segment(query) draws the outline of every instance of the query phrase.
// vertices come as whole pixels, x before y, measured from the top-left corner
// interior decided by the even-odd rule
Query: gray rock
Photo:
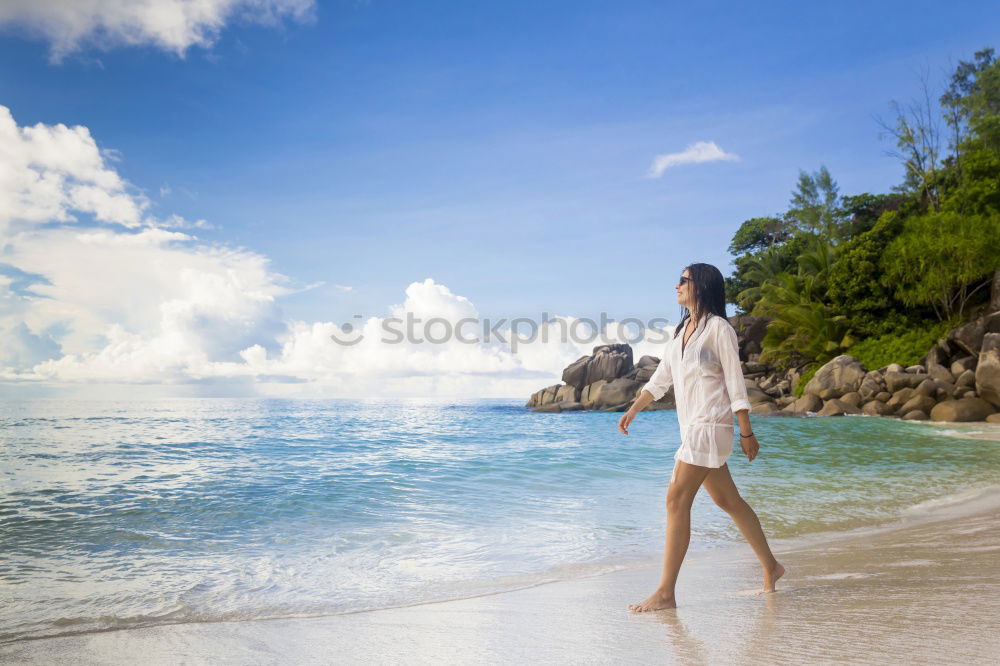
[[[930,420],[937,421],[961,422],[978,421],[983,421],[995,411],[990,403],[980,397],[973,398],[965,397],[960,399],[941,402],[930,411]]]
[[[862,400],[861,395],[857,392],[849,392],[840,397],[840,400],[856,407],[860,406]]]
[[[958,327],[949,332],[946,339],[963,350],[966,354],[978,357],[983,343],[983,338],[987,331],[986,322],[985,318],[979,318],[975,320]]]
[[[606,382],[605,380],[598,380],[598,381],[588,385],[585,387],[581,395],[581,401],[586,408],[594,408],[596,402],[599,398],[599,395]]]
[[[858,392],[865,401],[870,399],[885,388],[884,380],[881,373],[877,371],[871,371],[865,375],[859,388]]]
[[[835,398],[825,401],[822,409],[818,412],[818,416],[837,416],[849,414],[860,414],[861,410],[855,406]]]
[[[554,402],[557,392],[561,385],[557,384],[552,386],[547,387],[536,392],[531,396],[526,404],[526,407],[537,407]]]
[[[887,371],[885,374],[885,381],[887,389],[890,393],[895,393],[904,388],[914,388],[920,384],[923,380],[930,376],[924,373],[918,374],[905,372]]]
[[[918,364],[915,364],[910,366],[906,367],[904,371],[908,373],[917,374],[926,373],[926,369],[922,366]]]
[[[927,368],[927,372],[933,379],[944,382],[951,383],[953,382],[954,378],[950,370],[944,366],[936,363],[928,363]]]
[[[916,391],[914,388],[903,388],[893,394],[886,404],[895,412],[904,404],[915,395]]]
[[[904,368],[900,364],[896,363],[893,363],[880,370],[884,375],[889,372],[903,372]]]
[[[608,381],[621,377],[629,372],[633,366],[631,345],[625,344],[609,344],[595,347],[587,366],[584,384],[589,385],[602,379]]]
[[[889,407],[886,403],[880,400],[872,400],[862,406],[861,410],[863,414],[878,416],[885,416],[893,413],[893,409]]]
[[[965,371],[972,370],[974,371],[977,363],[977,358],[974,356],[967,356],[956,360],[951,363],[950,369],[953,376],[953,381],[956,381]]]
[[[989,415],[986,419],[987,422],[992,423],[1000,424],[1000,412]]]
[[[936,391],[937,386],[934,379],[928,378],[922,381],[915,389],[916,394],[926,396],[934,395]]]
[[[930,412],[937,402],[934,398],[924,395],[918,393],[912,397],[897,410],[897,413],[904,415],[913,411],[920,411],[926,414]]]
[[[887,402],[891,398],[892,394],[887,391],[882,391],[874,396],[875,399],[882,402]]]
[[[776,403],[772,401],[767,401],[765,402],[753,403],[750,410],[750,414],[768,414],[772,412],[778,411]]]
[[[586,383],[587,368],[591,359],[590,355],[581,357],[565,368],[562,374],[562,381],[567,385],[573,386],[581,390],[581,392]]]
[[[967,369],[957,378],[955,384],[960,387],[966,386],[971,387],[975,387],[975,371],[971,369]]]
[[[579,402],[562,402],[557,404],[560,406],[562,411],[576,411],[583,410],[584,408],[583,404]]]
[[[978,395],[983,399],[995,406],[1000,408],[1000,333],[986,333],[983,337],[982,345],[979,352],[978,362],[975,374],[975,388]]]
[[[928,415],[924,411],[917,409],[919,410],[913,410],[908,412],[902,416],[902,420],[928,420]]]
[[[634,399],[636,391],[642,387],[643,383],[623,377],[620,377],[604,384],[596,398],[592,394],[591,399],[594,405],[599,408],[605,408],[622,404],[630,401]]]
[[[558,413],[562,411],[562,409],[559,403],[551,403],[539,406],[538,406],[531,409],[530,411],[534,412],[545,413]]]
[[[804,393],[814,394],[820,397],[836,398],[853,391],[858,391],[867,371],[861,363],[853,357],[848,355],[840,355],[823,365],[805,387]]]
[[[581,390],[572,385],[564,385],[559,388],[556,393],[555,400],[557,402],[578,402],[580,399]]]
[[[818,396],[810,394],[805,394],[786,407],[785,410],[801,414],[808,412],[818,412],[823,406],[823,402]]]

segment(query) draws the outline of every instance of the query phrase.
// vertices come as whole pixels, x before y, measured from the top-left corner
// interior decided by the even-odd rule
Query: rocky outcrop
[[[983,342],[978,355],[978,361],[975,372],[975,389],[976,393],[995,407],[1000,408],[1000,333],[988,333],[984,335]]]

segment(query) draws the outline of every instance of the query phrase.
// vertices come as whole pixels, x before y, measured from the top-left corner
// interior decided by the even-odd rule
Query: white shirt
[[[694,465],[717,468],[725,464],[733,448],[733,414],[743,409],[751,409],[740,364],[736,331],[725,318],[715,315],[707,315],[702,318],[684,347],[683,342],[684,332],[668,340],[663,357],[650,379],[643,387],[659,400],[674,383],[677,415],[680,427],[682,443],[673,458]]]

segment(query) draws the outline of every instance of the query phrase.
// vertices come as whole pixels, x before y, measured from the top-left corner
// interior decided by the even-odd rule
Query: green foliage
[[[971,62],[961,62],[936,108],[925,77],[921,98],[905,107],[892,103],[896,115],[893,122],[880,124],[896,141],[906,180],[890,194],[863,194],[841,197],[839,188],[825,167],[811,174],[801,170],[786,214],[746,220],[735,234],[729,249],[736,269],[725,283],[727,302],[737,304],[738,311],[770,318],[762,345],[761,360],[781,367],[813,362],[794,390],[797,396],[819,366],[840,353],[852,353],[871,369],[896,362],[908,365],[919,361],[945,329],[957,326],[978,301],[988,298],[991,279],[1000,266],[1000,65],[991,49],[982,49]],[[950,132],[951,155],[941,150],[941,118]]]
[[[1000,213],[1000,151],[987,147],[984,141],[974,137],[962,144],[960,174],[957,164],[954,168],[955,183],[946,194],[941,207],[942,211],[973,215],[981,214],[994,215]]]
[[[725,279],[726,301],[737,305],[741,314],[750,312],[760,297],[759,287],[770,278],[783,272],[794,272],[797,268],[797,259],[808,246],[808,240],[803,234],[796,234],[782,244],[777,244],[766,250],[737,257],[733,262],[736,267],[733,276]]]
[[[742,224],[734,236],[728,250],[730,254],[737,255],[764,251],[787,241],[792,236],[790,226],[784,219],[776,217],[762,217],[747,220]]]
[[[752,314],[770,318],[762,344],[761,361],[781,367],[786,367],[803,359],[824,362],[833,358],[854,342],[851,332],[852,325],[844,315],[836,315],[819,297],[827,275],[821,272],[809,273],[810,268],[824,265],[821,257],[833,251],[823,243],[821,248],[802,256],[811,258],[801,263],[798,275],[783,273],[764,283],[760,289],[761,296]]]
[[[1000,268],[1000,215],[984,216],[964,216],[951,212],[943,212],[905,220],[903,232],[888,244],[881,261],[883,273],[882,285],[893,290],[894,296],[907,306],[932,305],[939,321],[963,314],[972,295],[977,291],[989,285],[994,271]]]
[[[890,211],[898,211],[905,202],[906,197],[900,193],[874,195],[869,193],[863,193],[859,195],[842,197],[842,203],[840,215],[844,220],[843,225],[843,233],[845,240],[852,239],[873,228],[881,216]]]
[[[802,375],[794,388],[794,395],[797,397],[802,397],[805,387],[808,383],[815,375],[818,370],[822,367],[823,363],[814,363],[805,367]]]
[[[834,245],[842,237],[839,188],[824,165],[820,169],[812,175],[800,170],[798,183],[790,201],[791,207],[786,215],[800,231],[819,235]]]
[[[893,363],[899,363],[905,367],[919,363],[932,347],[951,330],[962,323],[961,317],[956,317],[948,321],[940,322],[924,322],[924,326],[917,326],[905,331],[886,334],[876,338],[868,338],[853,345],[845,353],[855,357],[869,370],[879,369]]]

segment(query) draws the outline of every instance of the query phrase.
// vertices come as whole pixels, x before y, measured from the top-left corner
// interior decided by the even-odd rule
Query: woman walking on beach
[[[726,318],[723,275],[710,264],[696,263],[685,268],[677,285],[678,301],[685,309],[682,319],[666,347],[662,360],[634,403],[618,422],[618,430],[627,436],[628,426],[647,405],[665,395],[671,385],[675,385],[676,407],[682,442],[674,457],[675,463],[667,491],[666,545],[661,580],[655,592],[643,602],[628,605],[632,611],[643,612],[676,607],[675,588],[677,577],[690,540],[690,510],[697,491],[703,484],[716,504],[730,515],[756,554],[763,568],[763,592],[771,592],[785,570],[772,554],[756,514],[739,494],[726,463],[733,449],[733,412],[739,420],[741,447],[750,462],[757,456],[759,445],[751,430],[747,393],[740,365],[736,332]]]

